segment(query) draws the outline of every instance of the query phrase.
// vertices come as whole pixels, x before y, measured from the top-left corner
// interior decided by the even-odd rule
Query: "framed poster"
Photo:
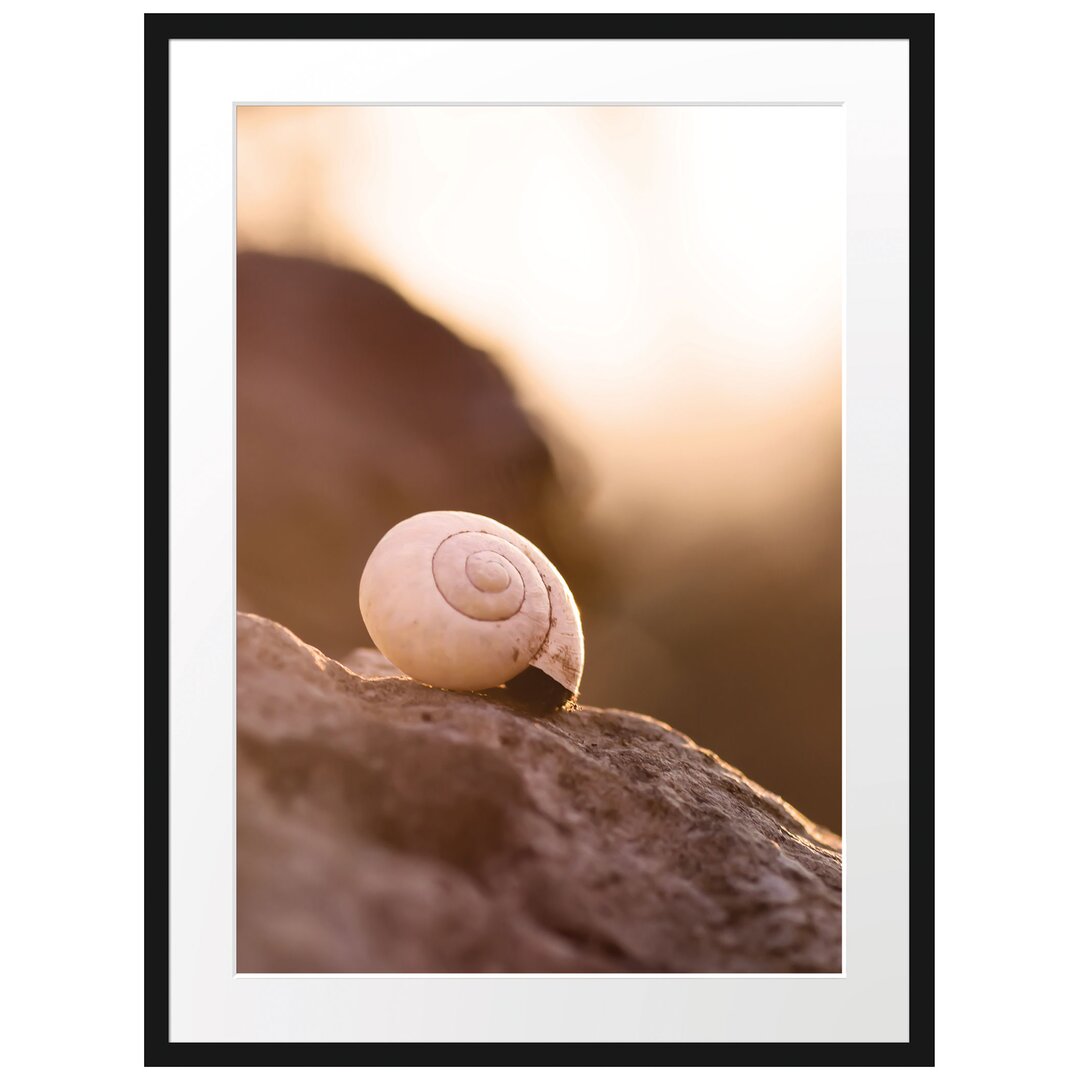
[[[438,1043],[447,1064],[583,1063],[595,1044],[609,1063],[929,1063],[932,1059],[932,592],[931,537],[933,17],[925,16],[447,17],[146,16],[147,357],[169,369],[147,445],[169,468],[157,522],[169,550],[168,693],[147,730],[147,1063],[324,1064],[395,1063]]]

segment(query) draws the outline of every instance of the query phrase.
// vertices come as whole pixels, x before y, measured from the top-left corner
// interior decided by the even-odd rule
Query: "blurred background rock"
[[[841,828],[841,325],[844,156],[841,112],[827,108],[583,108],[245,107],[238,109],[237,424],[237,605],[276,620],[333,657],[369,643],[355,600],[360,571],[377,539],[395,522],[422,509],[457,508],[493,515],[535,541],[561,568],[581,605],[587,641],[583,701],[651,714],[686,732],[829,828]]]

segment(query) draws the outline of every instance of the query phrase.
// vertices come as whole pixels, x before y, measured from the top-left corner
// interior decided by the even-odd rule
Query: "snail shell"
[[[499,686],[534,668],[559,684],[563,700],[577,695],[581,680],[584,651],[580,615],[566,583],[550,561],[528,540],[493,519],[459,510],[420,513],[394,526],[378,543],[365,565],[359,588],[359,608],[371,638],[382,653],[404,673],[421,682],[446,689],[472,691]]]

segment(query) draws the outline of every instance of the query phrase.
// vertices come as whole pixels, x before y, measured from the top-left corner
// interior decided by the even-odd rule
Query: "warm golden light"
[[[844,124],[839,108],[392,107],[388,108],[241,109],[238,170],[240,246],[318,253],[372,271],[469,340],[499,355],[537,412],[557,414],[597,479],[596,515],[614,515],[627,500],[660,501],[672,511],[747,508],[783,502],[807,469],[804,440],[792,437],[786,419],[797,406],[802,426],[836,427],[839,416]],[[722,467],[735,453],[744,463],[738,473]]]

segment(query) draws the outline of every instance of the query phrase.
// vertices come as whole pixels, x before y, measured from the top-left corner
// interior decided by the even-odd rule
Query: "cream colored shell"
[[[552,677],[573,695],[578,692],[583,666],[583,640],[579,613],[566,583],[550,561],[528,540],[493,519],[459,510],[421,513],[394,526],[377,544],[364,569],[358,590],[361,613],[373,642],[392,663],[414,679],[441,688],[469,691],[496,687],[522,673],[530,665]]]

